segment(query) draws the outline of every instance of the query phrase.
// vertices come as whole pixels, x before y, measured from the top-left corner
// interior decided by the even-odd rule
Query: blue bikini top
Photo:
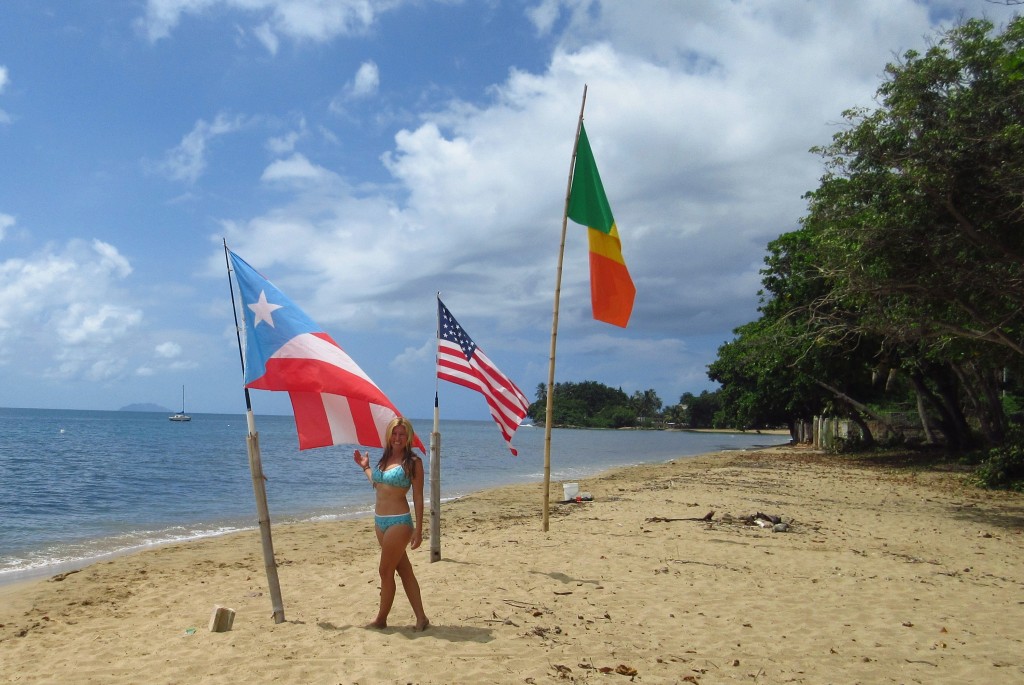
[[[375,467],[372,472],[372,482],[379,483],[401,488],[407,488],[411,487],[411,480],[406,474],[404,468],[400,465],[389,467],[386,471],[381,471],[379,466]]]

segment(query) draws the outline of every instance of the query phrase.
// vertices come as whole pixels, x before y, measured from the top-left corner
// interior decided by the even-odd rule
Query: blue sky
[[[190,412],[243,412],[244,402],[222,241],[270,279],[328,331],[407,416],[429,418],[434,397],[435,292],[488,356],[532,398],[547,374],[561,218],[575,127],[585,83],[587,129],[638,292],[631,325],[625,330],[590,319],[585,229],[570,223],[563,268],[556,380],[595,380],[631,393],[652,388],[670,405],[683,393],[713,389],[705,370],[734,328],[755,318],[766,243],[795,227],[824,168],[808,148],[830,141],[848,107],[872,104],[885,64],[907,49],[917,49],[961,16],[987,16],[1001,26],[1013,9],[980,0],[917,2],[911,0],[678,2],[671,0],[145,0],[102,3],[6,0],[0,6],[0,406],[107,410],[145,401],[176,409],[185,384]],[[440,388],[442,418],[487,419],[480,395],[448,383]],[[256,413],[290,414],[286,396],[254,391]]]

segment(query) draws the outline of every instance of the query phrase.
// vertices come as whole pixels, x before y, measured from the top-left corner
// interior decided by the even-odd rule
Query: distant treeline
[[[655,390],[635,391],[631,397],[620,388],[613,388],[594,381],[555,383],[552,412],[552,425],[561,427],[618,428],[640,427],[649,428],[699,428],[726,427],[716,425],[716,415],[720,408],[718,392],[703,391],[699,396],[684,392],[677,405],[664,406]],[[547,404],[547,384],[538,384],[536,394],[537,400],[530,406],[528,416],[537,424],[544,424]]]

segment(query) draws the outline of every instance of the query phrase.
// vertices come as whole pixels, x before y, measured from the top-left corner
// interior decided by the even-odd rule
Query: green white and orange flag
[[[579,137],[567,212],[567,216],[575,222],[588,227],[588,235],[590,258],[592,311],[594,319],[626,328],[633,307],[636,290],[623,259],[618,231],[600,177],[585,130],[581,121]]]

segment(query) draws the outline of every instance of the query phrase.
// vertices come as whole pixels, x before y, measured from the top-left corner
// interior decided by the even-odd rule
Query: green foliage
[[[741,426],[744,424],[726,422],[725,426],[716,424],[715,418],[722,406],[721,392],[718,390],[711,392],[705,390],[696,396],[691,393],[684,393],[680,398],[679,406],[686,408],[684,413],[685,419],[682,423],[691,428],[703,428]]]
[[[625,428],[635,426],[638,418],[636,412],[629,407],[619,406],[602,408],[597,417],[597,421],[602,427],[613,428]]]
[[[635,425],[637,416],[636,412],[631,406],[630,398],[620,389],[615,389],[594,381],[555,383],[552,412],[552,425],[557,426],[567,426],[605,428],[629,427]],[[537,390],[537,401],[530,405],[528,416],[536,423],[544,423],[546,416],[546,387],[542,383]]]
[[[808,211],[799,230],[784,234],[768,246],[759,319],[736,329],[734,340],[722,346],[708,376],[721,384],[721,406],[714,421],[745,425],[790,423],[827,410],[863,419],[868,407],[905,400],[908,387],[951,448],[971,448],[977,432],[988,444],[998,444],[1005,437],[1006,413],[998,393],[1000,373],[1024,373],[1024,266],[1024,103],[1024,18],[1014,18],[1000,34],[989,21],[971,19],[939,36],[926,51],[908,51],[887,67],[877,94],[878,107],[845,111],[846,125],[827,146],[816,148],[827,168],[818,188],[807,195]],[[906,379],[899,397],[885,395],[885,382],[874,384],[871,378]],[[993,474],[1005,472],[996,465],[1013,465],[1012,455],[997,455]]]
[[[978,484],[986,488],[1011,490],[1024,493],[1024,431],[1019,428],[1012,432],[1010,438],[1003,444],[987,451],[987,455],[975,471],[974,476]]]
[[[652,424],[656,418],[660,415],[662,407],[662,403],[656,392],[652,388],[645,391],[636,391],[630,399],[630,406],[634,411],[634,424],[638,421],[642,424],[648,426]]]

